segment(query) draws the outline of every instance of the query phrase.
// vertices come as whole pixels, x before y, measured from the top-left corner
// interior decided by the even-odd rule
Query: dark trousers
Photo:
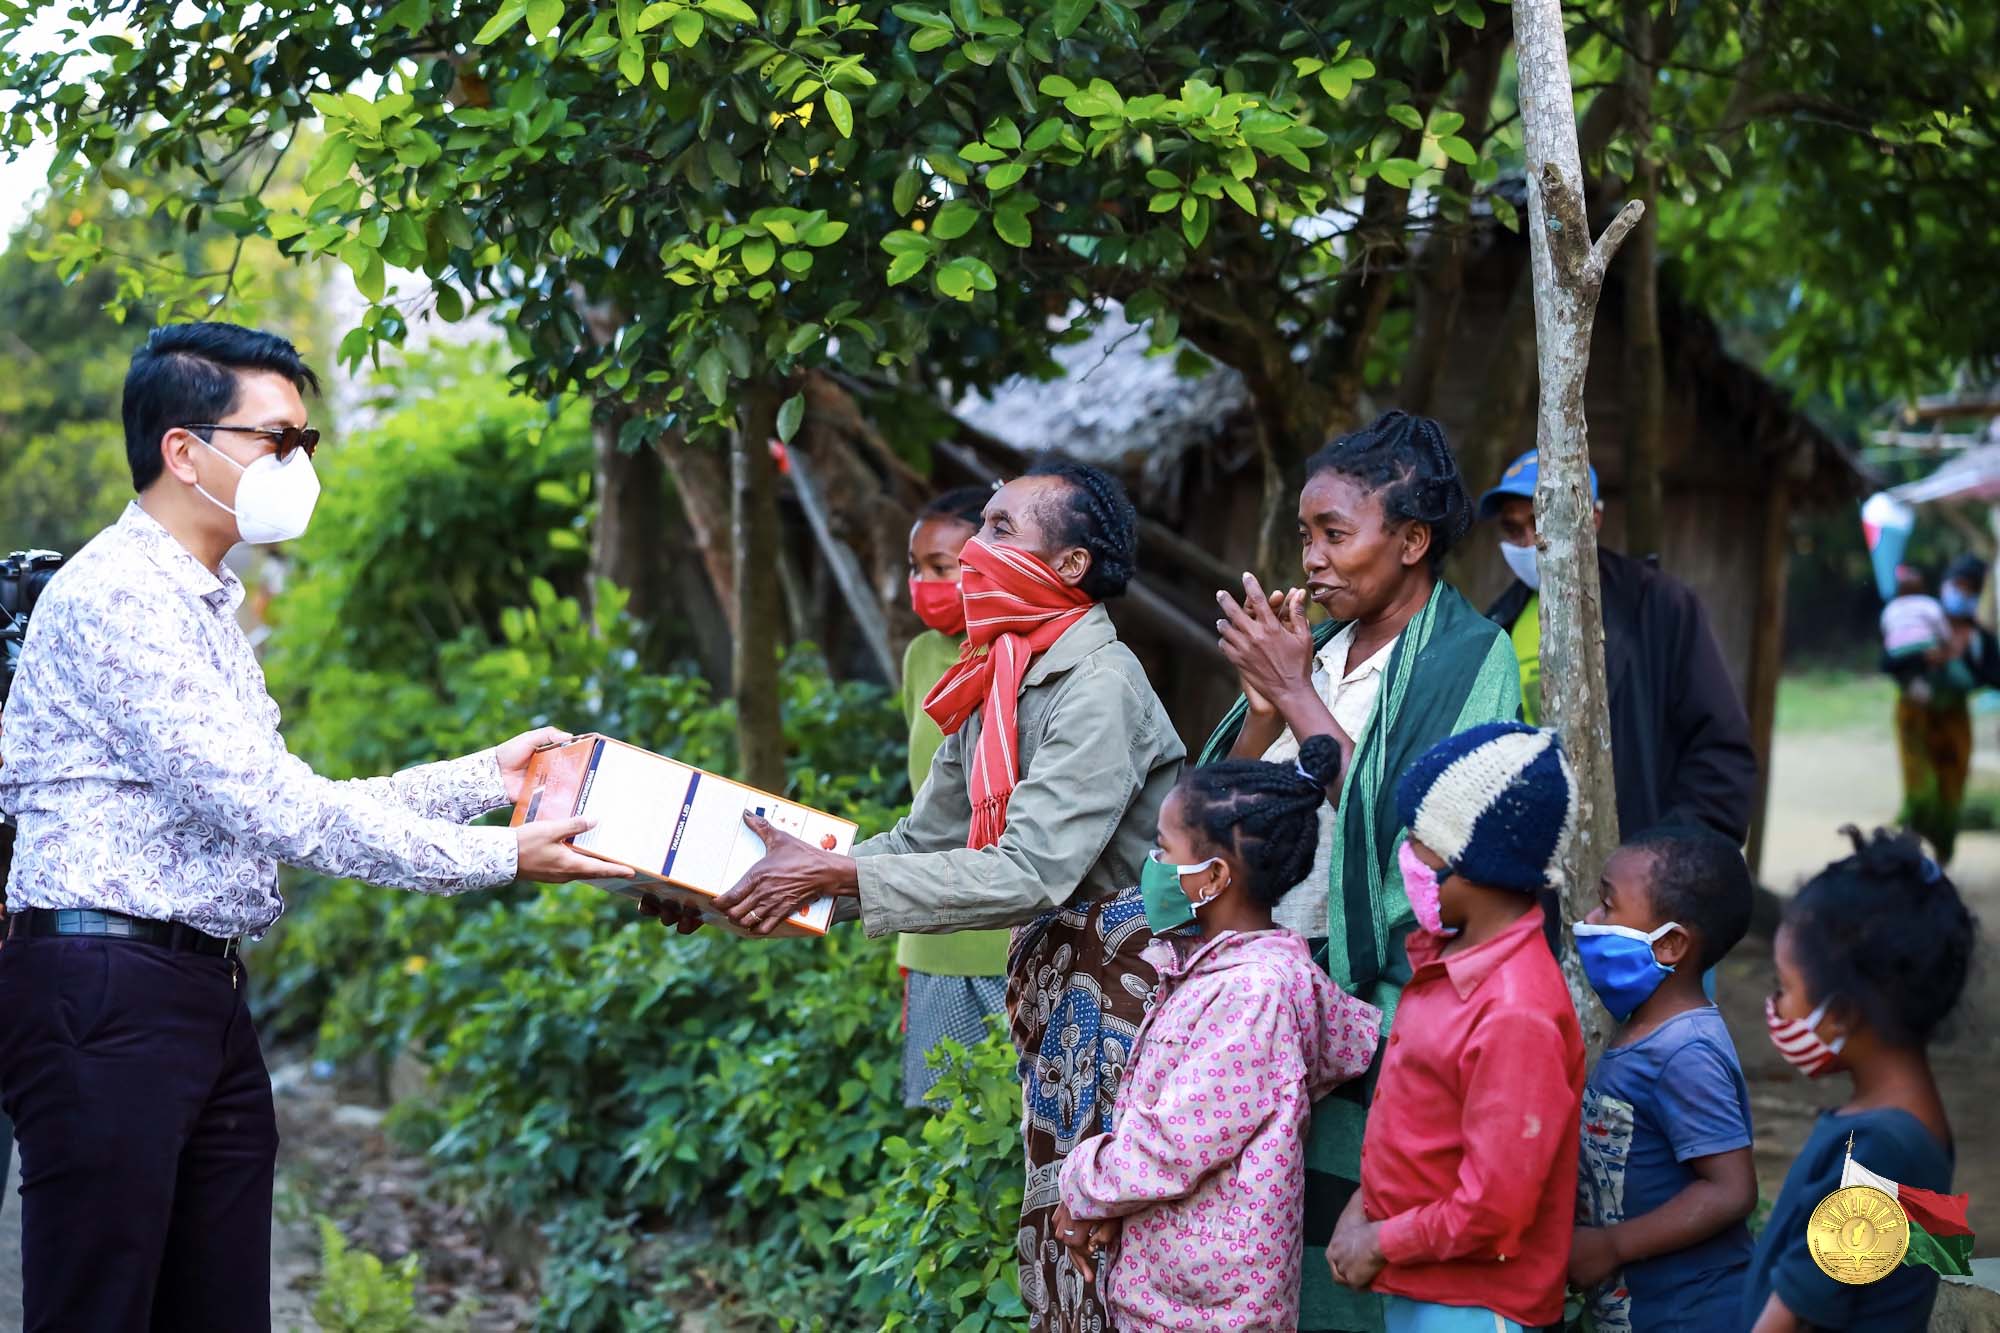
[[[143,1333],[269,1333],[269,1294],[272,1195],[277,1135],[269,1078],[246,1002],[241,964],[138,943],[69,937],[10,939],[0,954],[0,1098],[15,1124],[21,1157],[25,1333]]]

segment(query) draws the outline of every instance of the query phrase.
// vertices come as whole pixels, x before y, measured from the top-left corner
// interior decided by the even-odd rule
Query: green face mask
[[[1154,849],[1142,867],[1140,885],[1147,924],[1154,935],[1164,935],[1195,920],[1195,905],[1189,898],[1181,882],[1184,875],[1196,873],[1220,862],[1220,857],[1213,857],[1201,863],[1182,865],[1164,861],[1160,850]]]

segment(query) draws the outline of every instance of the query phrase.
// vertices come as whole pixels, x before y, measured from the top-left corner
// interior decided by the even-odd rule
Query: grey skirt
[[[988,1017],[1005,1012],[1006,978],[998,976],[984,977],[943,976],[911,971],[906,976],[906,1024],[903,1049],[904,1104],[912,1109],[930,1104],[927,1099],[941,1071],[928,1067],[927,1056],[940,1040],[948,1038],[970,1048],[988,1035]]]

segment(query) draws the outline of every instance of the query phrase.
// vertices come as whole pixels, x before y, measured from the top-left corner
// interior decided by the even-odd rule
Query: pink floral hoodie
[[[1120,1242],[1099,1278],[1114,1327],[1122,1333],[1182,1330],[1290,1331],[1296,1329],[1303,1240],[1304,1135],[1313,1099],[1367,1070],[1379,1040],[1380,1010],[1341,991],[1313,961],[1305,941],[1287,930],[1156,939],[1144,956],[1158,969],[1162,987],[1140,1029],[1109,1133],[1079,1143],[1060,1169],[1061,1200],[1076,1219],[1126,1218]]]

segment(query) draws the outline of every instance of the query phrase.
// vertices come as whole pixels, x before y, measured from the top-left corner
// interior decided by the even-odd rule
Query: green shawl
[[[1444,738],[1481,722],[1519,718],[1519,666],[1504,632],[1473,609],[1453,587],[1440,581],[1423,608],[1407,625],[1393,648],[1369,722],[1343,776],[1330,858],[1329,917],[1325,963],[1332,978],[1350,992],[1364,991],[1402,960],[1390,961],[1391,937],[1413,920],[1394,860],[1403,831],[1395,811],[1395,782],[1414,761]],[[1240,696],[1202,750],[1202,764],[1225,757],[1237,738],[1247,714],[1247,702]],[[1320,649],[1344,628],[1344,622],[1325,622],[1313,628],[1314,648]]]
[[[1414,761],[1442,739],[1479,723],[1520,718],[1519,666],[1505,632],[1474,610],[1456,590],[1440,581],[1423,609],[1406,626],[1391,653],[1370,719],[1342,779],[1330,850],[1329,923],[1323,946],[1316,941],[1316,956],[1340,987],[1382,1009],[1386,1031],[1410,969],[1401,943],[1415,922],[1394,859],[1404,833],[1395,809],[1395,783]],[[1307,1147],[1306,1244],[1300,1329],[1373,1331],[1382,1327],[1379,1297],[1333,1285],[1324,1262],[1316,1260],[1359,1177],[1359,1158],[1373,1074],[1322,1099],[1315,1107]],[[1248,705],[1240,697],[1202,750],[1203,764],[1225,757],[1240,733]],[[1345,626],[1328,622],[1314,628],[1314,649],[1322,648]]]

